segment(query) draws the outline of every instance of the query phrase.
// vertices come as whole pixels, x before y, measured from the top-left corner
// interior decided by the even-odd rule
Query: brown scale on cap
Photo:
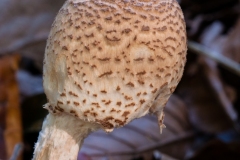
[[[122,126],[134,119],[143,116],[149,112],[156,113],[159,118],[160,127],[163,128],[163,109],[169,97],[176,87],[182,76],[183,70],[186,60],[186,53],[187,49],[185,24],[182,12],[176,0],[130,0],[126,1],[118,0],[67,0],[57,16],[51,30],[46,51],[44,63],[44,84],[45,92],[49,100],[49,106],[59,106],[49,110],[57,110],[63,112],[69,112],[81,119],[101,124],[106,131],[110,131],[115,127]],[[90,112],[93,107],[95,112]]]

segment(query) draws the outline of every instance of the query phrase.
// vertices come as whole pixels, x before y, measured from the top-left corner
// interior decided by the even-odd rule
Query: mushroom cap
[[[143,116],[148,113],[162,111],[169,97],[175,89],[181,78],[186,60],[186,53],[187,49],[185,24],[183,15],[178,3],[174,0],[83,0],[67,0],[59,12],[53,24],[47,43],[44,62],[44,89],[48,99],[48,103],[45,107],[54,114],[65,113],[70,114],[83,120],[100,123],[105,130],[110,130],[115,127],[122,126],[134,119]],[[152,105],[157,101],[158,105]]]

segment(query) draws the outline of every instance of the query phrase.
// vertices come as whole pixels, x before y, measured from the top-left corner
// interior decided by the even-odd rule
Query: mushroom
[[[155,113],[158,117],[160,130],[165,127],[163,123],[164,114],[163,111],[164,107],[180,80],[182,76],[186,59],[186,53],[187,49],[185,24],[183,15],[178,3],[174,0],[67,0],[59,12],[52,26],[45,52],[43,82],[44,89],[47,96],[48,102],[44,107],[49,113],[45,120],[37,142],[35,146],[34,159],[41,160],[48,159],[55,160],[76,159],[80,147],[85,137],[91,132],[102,128],[107,132],[111,132],[114,128],[124,126],[135,118],[139,118],[149,113]]]

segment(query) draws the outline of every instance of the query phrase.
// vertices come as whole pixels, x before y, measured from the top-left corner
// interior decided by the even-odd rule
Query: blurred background
[[[165,123],[167,127],[160,136],[156,118],[150,115],[132,122],[128,125],[115,131],[108,135],[101,131],[91,134],[85,141],[77,159],[82,160],[171,160],[175,159],[194,160],[210,160],[214,159],[223,160],[240,160],[240,123],[239,119],[240,109],[240,0],[178,0],[184,13],[189,43],[186,67],[182,80],[167,105],[165,113]],[[0,0],[0,101],[0,160],[30,160],[32,156],[34,145],[37,139],[43,120],[47,113],[41,106],[47,102],[43,91],[42,82],[42,63],[47,38],[53,21],[64,0]]]

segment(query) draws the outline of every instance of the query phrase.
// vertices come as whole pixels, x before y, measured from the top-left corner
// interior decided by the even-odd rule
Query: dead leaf
[[[156,116],[148,115],[139,119],[133,121],[127,125],[121,128],[116,129],[111,133],[107,134],[103,131],[98,131],[92,134],[86,138],[80,152],[85,153],[90,156],[92,160],[97,160],[101,159],[105,157],[114,160],[132,159],[136,155],[140,155],[145,157],[145,159],[150,159],[154,150],[159,150],[167,154],[176,158],[183,159],[186,151],[192,145],[190,145],[193,140],[194,132],[189,121],[187,108],[183,101],[176,96],[172,95],[170,99],[165,108],[165,117],[164,124],[166,125],[166,129],[163,130],[163,134],[160,135],[160,132]]]
[[[14,147],[17,143],[22,142],[22,138],[21,115],[19,103],[20,103],[19,95],[18,86],[17,82],[15,78],[15,74],[18,68],[19,56],[17,55],[8,55],[10,56],[5,56],[0,58],[0,76],[1,82],[0,87],[1,85],[1,89],[0,93],[5,96],[1,96],[1,100],[5,102],[5,122],[3,130],[4,130],[4,135],[6,150],[7,157],[10,158],[12,154]]]
[[[51,26],[58,11],[64,2],[66,0],[57,0],[59,1],[51,0],[20,0],[22,1],[14,0],[2,0],[0,3],[0,7],[1,13],[0,22],[1,26],[0,31],[0,37],[5,37],[0,40],[0,55],[9,53],[14,52],[18,52],[25,56],[29,57],[35,60],[40,69],[42,69],[43,56],[46,43],[45,43],[49,33]]]
[[[232,30],[227,36],[225,40],[225,45],[223,45],[223,51],[222,53],[233,60],[239,63],[240,63],[240,37],[239,39],[240,35],[240,18],[239,18],[236,24],[233,28]]]
[[[217,70],[212,70],[210,66],[206,63],[205,59],[197,58],[192,59],[191,52],[188,56],[188,61],[187,65],[185,69],[185,73],[178,87],[176,92],[180,97],[187,105],[191,123],[194,128],[199,131],[207,133],[216,133],[224,131],[229,129],[233,127],[233,123],[229,117],[228,112],[225,110],[231,103],[223,101],[222,97],[226,96],[223,89],[222,91],[222,84],[218,76],[213,73]],[[194,71],[191,70],[194,68]]]

